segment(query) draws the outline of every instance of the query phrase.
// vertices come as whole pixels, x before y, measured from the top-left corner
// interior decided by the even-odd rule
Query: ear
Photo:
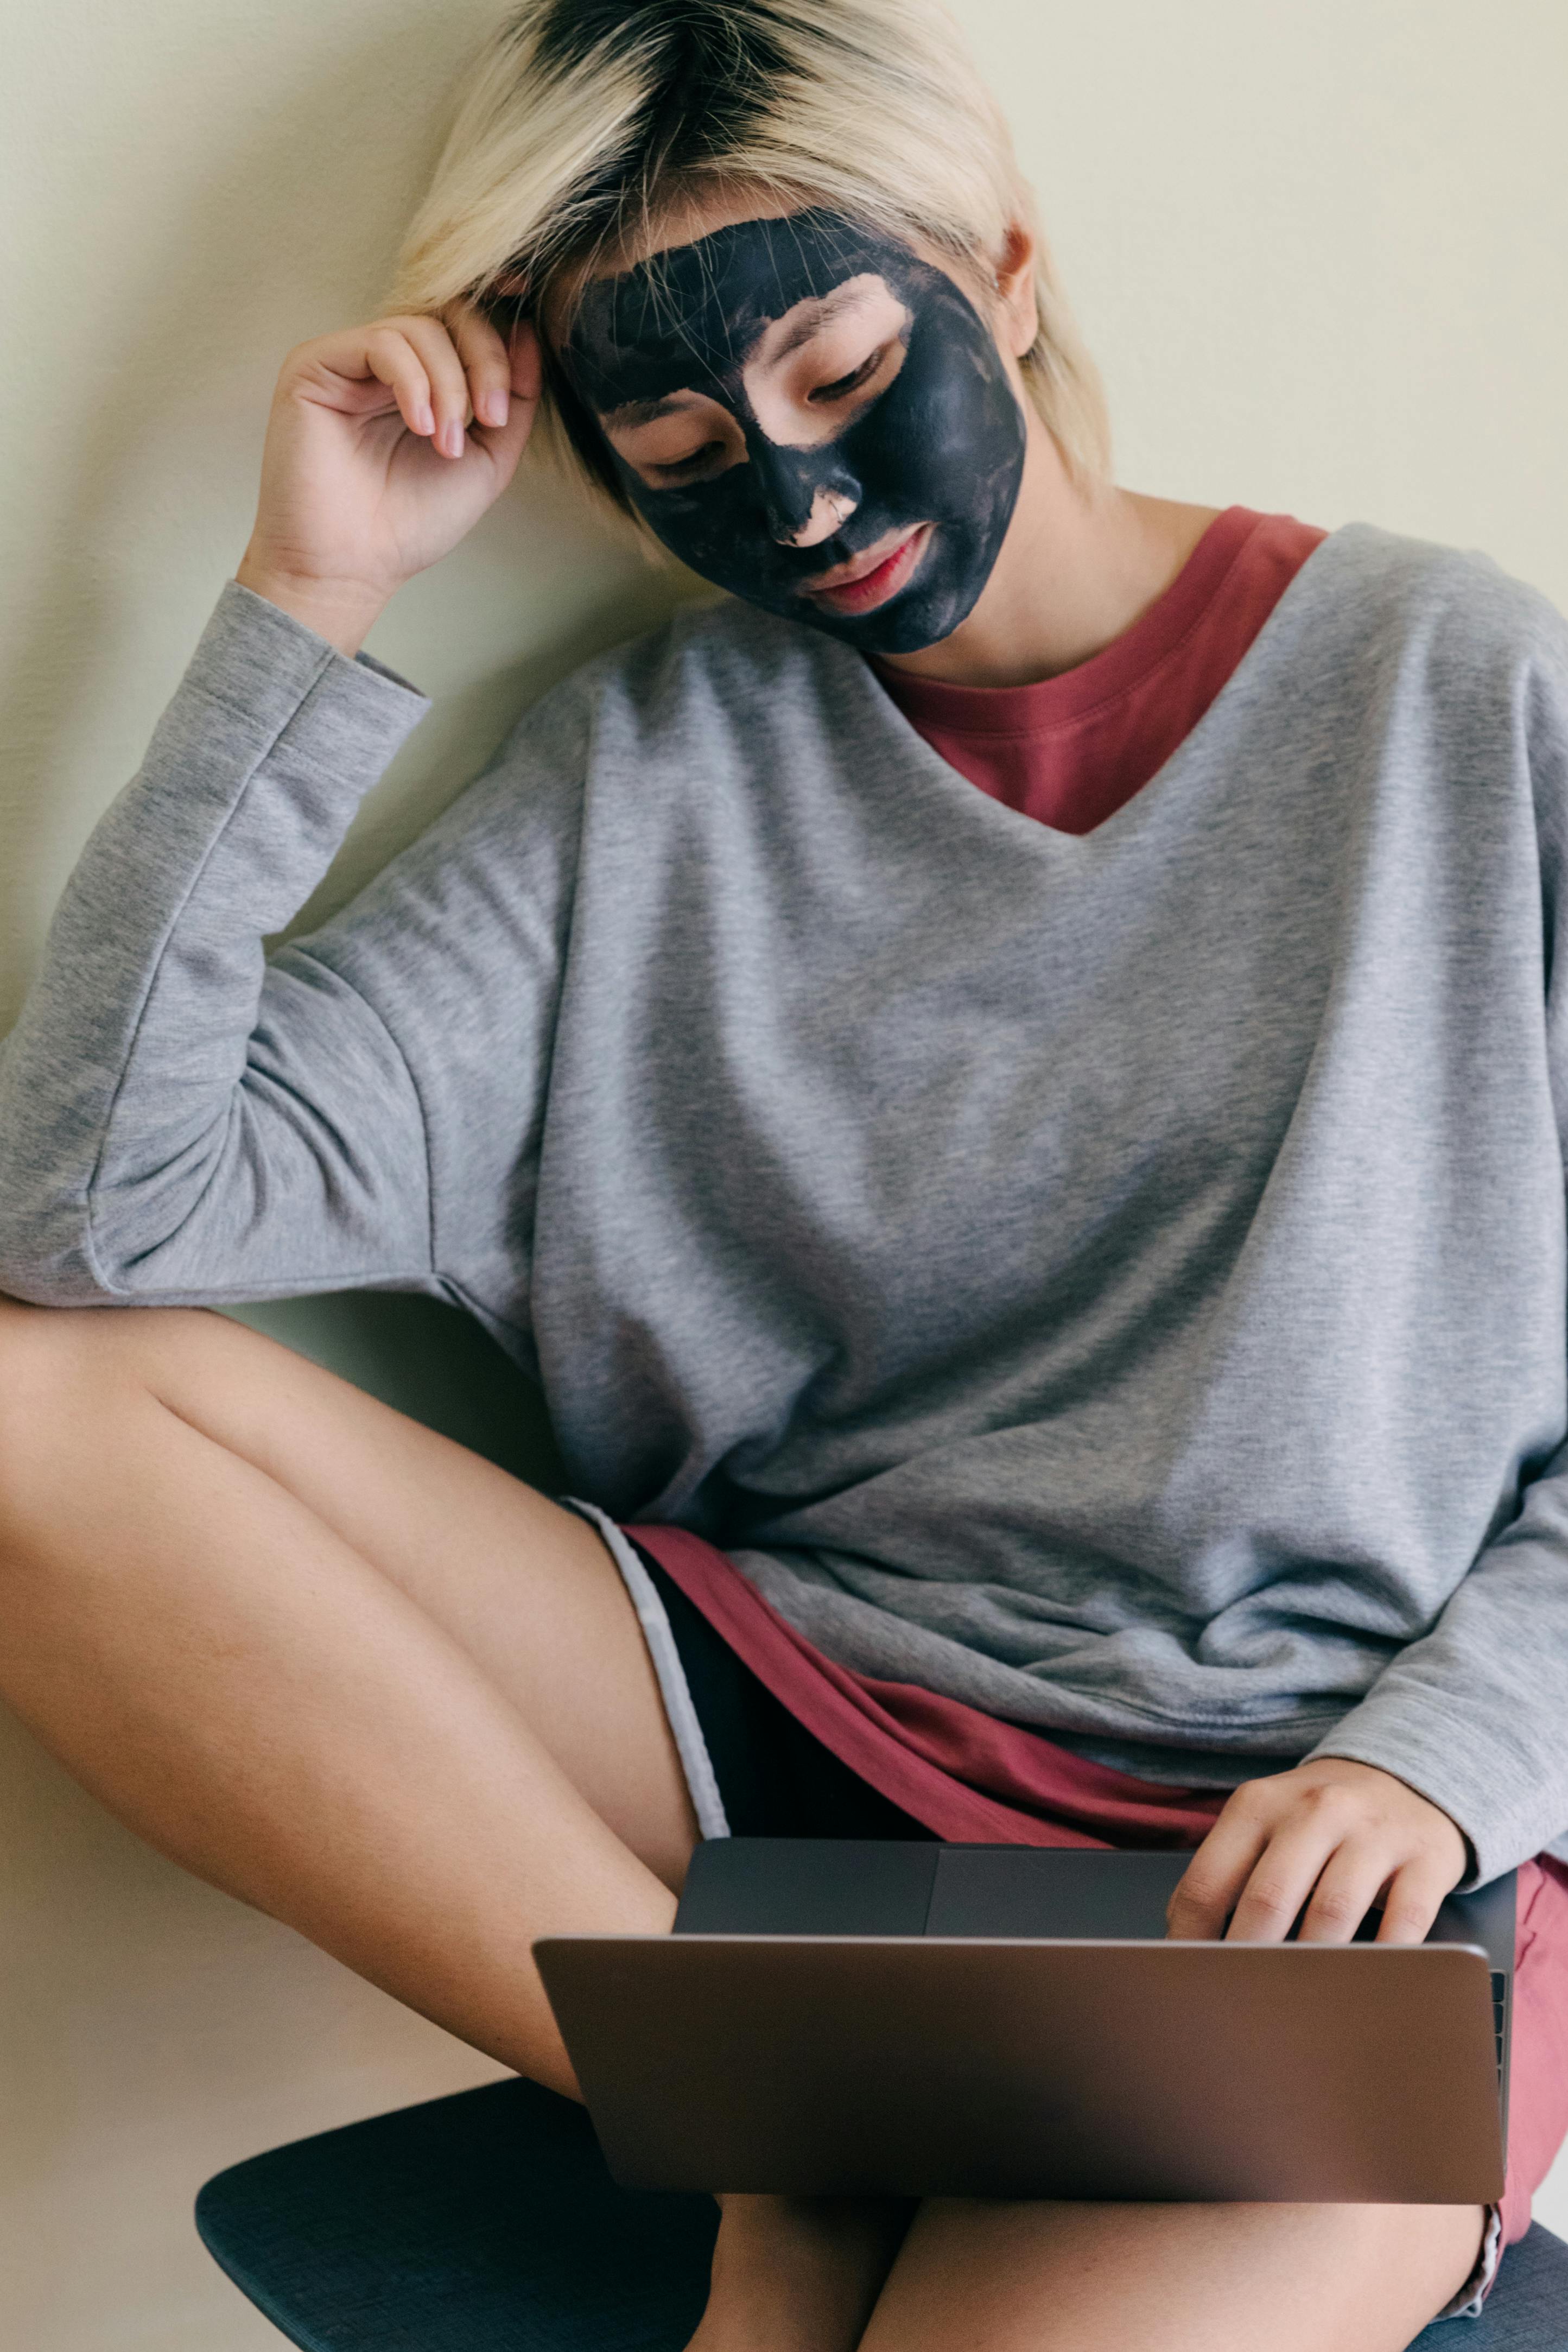
[[[997,268],[996,294],[999,314],[997,327],[1015,357],[1021,359],[1035,343],[1039,329],[1035,278],[1036,248],[1033,238],[1019,222],[1009,225]]]

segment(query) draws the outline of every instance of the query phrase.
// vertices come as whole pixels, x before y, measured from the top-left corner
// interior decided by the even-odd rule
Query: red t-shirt
[[[1327,533],[1285,515],[1262,515],[1238,505],[1223,512],[1207,529],[1172,584],[1130,628],[1100,653],[1056,677],[1014,688],[983,688],[936,683],[878,663],[876,676],[912,725],[950,765],[991,796],[1061,832],[1085,835],[1122,807],[1158,772],[1201,719],[1235,671],[1298,570]]]

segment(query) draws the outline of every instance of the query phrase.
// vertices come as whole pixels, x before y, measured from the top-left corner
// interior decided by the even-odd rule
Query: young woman
[[[1475,2309],[1568,2123],[1568,1875],[1542,1852],[1568,1828],[1563,978],[1555,945],[1568,842],[1568,630],[1489,562],[1381,532],[1157,500],[1111,485],[1101,395],[1047,264],[998,113],[926,0],[528,0],[487,50],[408,246],[389,316],[296,349],[277,384],[255,531],[136,777],[84,853],[4,1065],[0,1137],[4,1692],[81,1780],[146,1837],[514,2067],[575,2088],[528,1951],[540,1932],[664,1928],[695,1839],[727,1830],[1193,1845],[1176,1934],[1343,1940],[1379,1904],[1384,1941],[1419,1939],[1446,1891],[1521,1867],[1510,2192],[1501,2209],[725,2202],[704,2352],[1080,2346],[1396,2352],[1436,2315]],[[541,405],[596,488],[730,596],[588,667],[521,720],[479,782],[337,919],[266,960],[424,700],[359,647],[392,593],[458,541],[509,479]],[[202,1305],[361,1284],[459,1300],[542,1382],[579,1496],[554,1503]]]

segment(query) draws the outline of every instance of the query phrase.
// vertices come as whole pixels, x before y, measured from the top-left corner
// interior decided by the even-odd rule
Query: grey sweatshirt
[[[231,582],[133,781],[100,822],[70,881],[0,1074],[0,1288],[45,1303],[215,1303],[357,1286],[423,1290],[465,1305],[545,1389],[575,1490],[621,1517],[674,1521],[713,1539],[807,1637],[852,1668],[922,1684],[1140,1770],[1220,1786],[1315,1752],[1387,1768],[1457,1819],[1486,1880],[1568,1830],[1568,1355],[1563,1151],[1568,1097],[1568,626],[1490,562],[1353,524],[1314,551],[1208,713],[1149,784],[1087,837],[1061,835],[978,793],[922,740],[852,650],[731,603],[592,662],[520,720],[481,778],[336,919],[266,960],[425,699],[368,656],[352,660]]]

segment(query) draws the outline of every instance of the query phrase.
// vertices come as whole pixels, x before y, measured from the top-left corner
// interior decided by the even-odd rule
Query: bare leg
[[[1479,2207],[1241,2204],[1218,2205],[992,2204],[934,2200],[920,2207],[862,2340],[862,2352],[1401,2352],[1463,2284],[1477,2260],[1483,2219]]]
[[[667,1930],[696,1830],[642,1634],[615,1568],[594,1530],[497,1469],[246,1328],[199,1311],[33,1309],[0,1297],[0,1692],[84,1784],[150,1842],[202,1876],[291,1924],[372,1981],[522,2073],[571,2093],[576,2087],[528,1952],[535,1934],[574,1929]],[[716,2305],[701,2341],[850,2352],[901,2236],[909,2208],[747,2198],[727,2202],[715,2261]]]
[[[395,1996],[511,2066],[566,2091],[576,2088],[528,1949],[541,1931],[667,1929],[695,1828],[643,1643],[613,1564],[592,1529],[498,1470],[249,1330],[199,1311],[37,1310],[0,1299],[0,1692],[87,1787],[149,1841],[200,1875],[281,1918]]]
[[[721,2199],[722,2221],[715,2252],[710,2301],[689,2352],[854,2352],[916,2208],[907,2200],[731,2196]]]
[[[528,1949],[543,1931],[666,1929],[695,1830],[644,1646],[613,1565],[591,1529],[502,1473],[251,1331],[197,1312],[38,1310],[0,1302],[0,1691],[81,1780],[132,1827],[192,1870],[287,1922],[411,2005],[536,2080],[576,2088]],[[1159,2337],[1163,2352],[1252,2350],[1266,2332],[1272,2352],[1397,2352],[1469,2273],[1479,2231],[1470,2209],[984,2207],[927,2204],[894,2262],[907,2207],[740,2198],[727,2201],[702,2352],[850,2352],[883,2277],[865,2352],[1004,2352],[1075,2336],[1109,2352]]]

